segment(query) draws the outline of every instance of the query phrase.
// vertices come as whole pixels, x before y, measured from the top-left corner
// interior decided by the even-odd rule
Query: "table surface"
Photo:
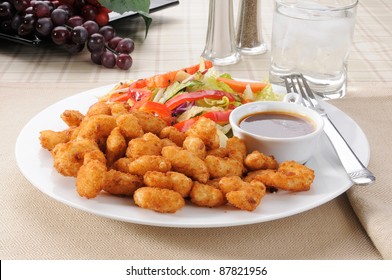
[[[1,170],[0,191],[2,214],[0,218],[0,259],[392,259],[392,203],[390,150],[392,91],[392,4],[383,0],[361,0],[359,5],[353,46],[348,63],[348,89],[346,97],[329,102],[343,111],[359,124],[369,140],[371,153],[369,167],[376,175],[377,183],[366,187],[353,186],[345,193],[323,205],[297,215],[269,222],[243,226],[219,228],[198,229],[154,227],[123,222],[101,217],[72,208],[54,200],[42,193],[24,178],[17,166],[14,153],[16,138],[24,126],[32,117],[51,104],[85,90],[126,80],[141,78],[191,65],[197,64],[204,47],[207,25],[208,1],[181,0],[179,5],[151,14],[153,20],[147,36],[141,18],[124,18],[113,23],[119,35],[132,37],[136,42],[132,68],[128,71],[104,68],[91,63],[87,50],[72,56],[51,45],[28,46],[0,40],[0,114],[1,118],[0,163]],[[216,67],[218,71],[231,73],[234,77],[258,80],[267,79],[270,62],[270,51],[264,54],[255,56],[243,56],[238,64],[227,66]],[[263,35],[268,47],[270,46],[273,0],[262,0]],[[234,4],[236,13],[238,4],[236,0]]]

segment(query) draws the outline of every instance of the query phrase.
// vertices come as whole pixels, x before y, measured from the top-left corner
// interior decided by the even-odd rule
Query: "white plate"
[[[345,172],[327,138],[323,135],[315,154],[306,164],[315,171],[315,180],[310,191],[305,192],[293,193],[282,191],[266,195],[257,209],[252,212],[237,210],[229,206],[211,209],[194,206],[189,203],[182,209],[174,214],[162,214],[137,207],[130,198],[123,198],[102,194],[94,199],[86,199],[79,196],[75,188],[75,178],[63,177],[53,167],[53,160],[49,152],[41,148],[39,141],[39,132],[48,129],[57,131],[67,128],[59,116],[66,109],[74,109],[85,113],[90,105],[97,101],[97,97],[106,94],[114,85],[110,85],[94,89],[72,96],[50,106],[31,119],[22,130],[17,140],[15,152],[17,164],[25,177],[36,187],[44,193],[65,204],[94,214],[118,220],[140,224],[159,226],[191,228],[218,227],[243,225],[270,221],[300,213],[326,203],[349,189],[352,184]],[[370,156],[370,149],[366,136],[359,126],[347,115],[332,105],[325,103],[328,112],[336,125],[363,163],[367,166]]]

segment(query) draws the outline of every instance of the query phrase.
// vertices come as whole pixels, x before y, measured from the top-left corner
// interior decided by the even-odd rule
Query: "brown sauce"
[[[267,137],[282,138],[288,138],[302,136],[310,133],[315,130],[315,126],[310,120],[303,116],[298,115],[293,113],[281,112],[263,112],[261,113],[257,113],[246,116],[242,119],[241,119],[239,124],[240,128],[250,133],[258,135]]]

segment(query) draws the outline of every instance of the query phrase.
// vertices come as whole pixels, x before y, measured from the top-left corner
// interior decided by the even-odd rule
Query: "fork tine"
[[[284,79],[284,80],[287,93],[290,93],[291,91],[291,87],[289,82],[288,81],[288,76],[283,77]]]
[[[299,75],[295,74],[297,75],[292,75],[292,79],[294,80],[295,78],[298,89],[297,91],[296,89],[296,93],[301,94],[302,98],[302,104],[305,106],[312,106],[313,104],[309,102],[309,98],[306,91],[304,91],[303,86],[300,81],[299,79]],[[294,82],[293,80],[293,84],[295,84]]]
[[[303,100],[307,100],[307,98],[306,94],[302,88],[302,85],[301,85],[297,74],[290,74],[292,75],[285,76],[284,79],[286,87],[287,92],[293,92],[302,96],[301,101],[302,105],[307,106],[308,104]],[[292,89],[292,90],[290,89],[291,87]]]
[[[300,74],[299,76],[301,79],[302,80],[303,88],[305,88],[306,94],[307,96],[306,100],[314,107],[318,106],[318,103],[316,98],[313,92],[310,88],[308,83],[303,75],[304,74]]]

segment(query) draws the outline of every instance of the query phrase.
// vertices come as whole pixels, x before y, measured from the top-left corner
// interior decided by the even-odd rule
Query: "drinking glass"
[[[271,54],[270,82],[276,84],[283,84],[282,76],[292,73],[302,73],[309,82],[312,90],[325,99],[337,98],[342,97],[346,94],[347,80],[347,62],[353,38],[358,0],[275,0],[272,31]]]

